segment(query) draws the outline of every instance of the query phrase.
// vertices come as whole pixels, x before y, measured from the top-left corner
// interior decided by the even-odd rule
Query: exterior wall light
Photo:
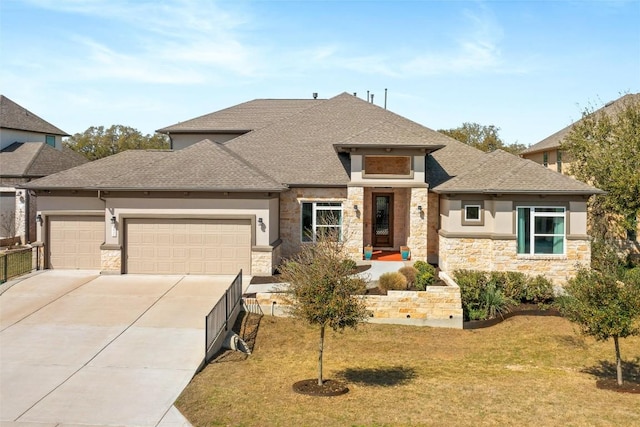
[[[356,203],[354,206],[354,210],[357,212],[359,209],[359,207]]]
[[[262,225],[264,224],[263,219],[264,218],[258,218],[258,224]]]
[[[37,214],[36,219],[37,222],[41,227],[43,223],[43,218],[41,214]]]
[[[423,211],[423,209],[421,205],[418,205],[417,209],[419,213],[422,213]]]
[[[111,219],[111,224],[114,225],[116,224],[116,216],[112,216]]]

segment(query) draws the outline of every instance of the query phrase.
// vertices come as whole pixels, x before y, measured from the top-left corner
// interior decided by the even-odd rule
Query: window
[[[474,221],[478,221],[478,223],[481,219],[481,206],[479,205],[466,205],[464,210],[465,214],[465,221],[474,222]]]
[[[557,157],[556,161],[557,167],[557,172],[561,173],[562,171],[562,153],[559,149],[557,152]]]
[[[302,202],[302,236],[301,238],[303,242],[315,242],[319,236],[328,235],[335,232],[339,238],[342,238],[342,202]]]
[[[557,255],[564,254],[565,242],[565,207],[517,207],[517,254],[553,254]]]
[[[543,165],[546,167],[548,167],[548,152],[543,152]]]
[[[53,135],[46,135],[46,139],[45,140],[47,145],[49,145],[53,147],[55,147],[55,136]]]

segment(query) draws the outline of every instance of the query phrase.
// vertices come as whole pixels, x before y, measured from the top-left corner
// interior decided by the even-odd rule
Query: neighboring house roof
[[[129,150],[97,160],[85,165],[43,178],[25,185],[24,188],[37,189],[113,190],[220,191],[266,191],[272,192],[283,191],[286,187],[276,182],[221,145],[207,139],[178,151],[160,150]]]
[[[433,188],[433,192],[450,194],[461,193],[503,194],[509,193],[528,194],[580,194],[584,195],[597,194],[603,194],[604,192],[593,187],[551,170],[537,163],[513,155],[502,150],[498,150],[485,154],[483,160],[469,166],[467,171]]]
[[[56,173],[89,162],[85,157],[67,148],[60,150],[54,148],[42,142],[29,142],[25,143],[14,143],[0,151],[0,163],[2,167],[0,170],[0,176],[7,177],[41,177]]]
[[[0,95],[0,128],[19,130],[47,134],[65,136],[69,136],[67,133],[27,110],[3,95]]]
[[[571,131],[574,125],[574,123],[549,136],[541,141],[527,148],[520,153],[522,155],[535,153],[557,149],[561,144],[564,139]],[[636,102],[640,103],[640,93],[636,94],[627,94],[616,100],[608,103],[592,114],[601,114],[614,115],[628,102]],[[576,123],[580,123],[582,119],[576,122]]]
[[[216,133],[230,132],[246,132],[258,129],[315,105],[322,103],[323,100],[311,99],[257,99],[182,122],[157,130],[159,133],[211,133],[213,129]]]

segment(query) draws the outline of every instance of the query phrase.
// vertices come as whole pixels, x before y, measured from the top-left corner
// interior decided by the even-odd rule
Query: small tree
[[[615,348],[616,358],[617,380],[618,385],[622,385],[622,363],[620,351],[619,338],[640,334],[640,282],[637,277],[623,273],[619,270],[612,268],[601,271],[581,268],[565,288],[566,294],[561,300],[561,310],[568,319],[578,324],[583,334],[592,336],[598,340],[605,341],[613,337]]]
[[[364,321],[368,314],[363,300],[354,295],[364,291],[365,284],[363,279],[353,275],[352,266],[344,262],[346,258],[343,242],[335,235],[330,233],[320,238],[313,244],[305,244],[300,253],[283,265],[281,269],[283,282],[288,283],[287,298],[291,315],[319,328],[320,335],[318,357],[318,385],[323,386],[323,355],[325,331],[328,326],[335,331],[343,331],[346,327],[355,328],[359,322]]]

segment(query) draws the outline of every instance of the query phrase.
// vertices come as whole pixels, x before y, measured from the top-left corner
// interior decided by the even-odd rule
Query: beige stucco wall
[[[43,133],[24,131],[2,128],[0,131],[0,149],[4,149],[15,142],[39,142],[46,143],[46,135],[48,134]],[[55,135],[55,148],[62,150],[62,137],[58,135]]]

